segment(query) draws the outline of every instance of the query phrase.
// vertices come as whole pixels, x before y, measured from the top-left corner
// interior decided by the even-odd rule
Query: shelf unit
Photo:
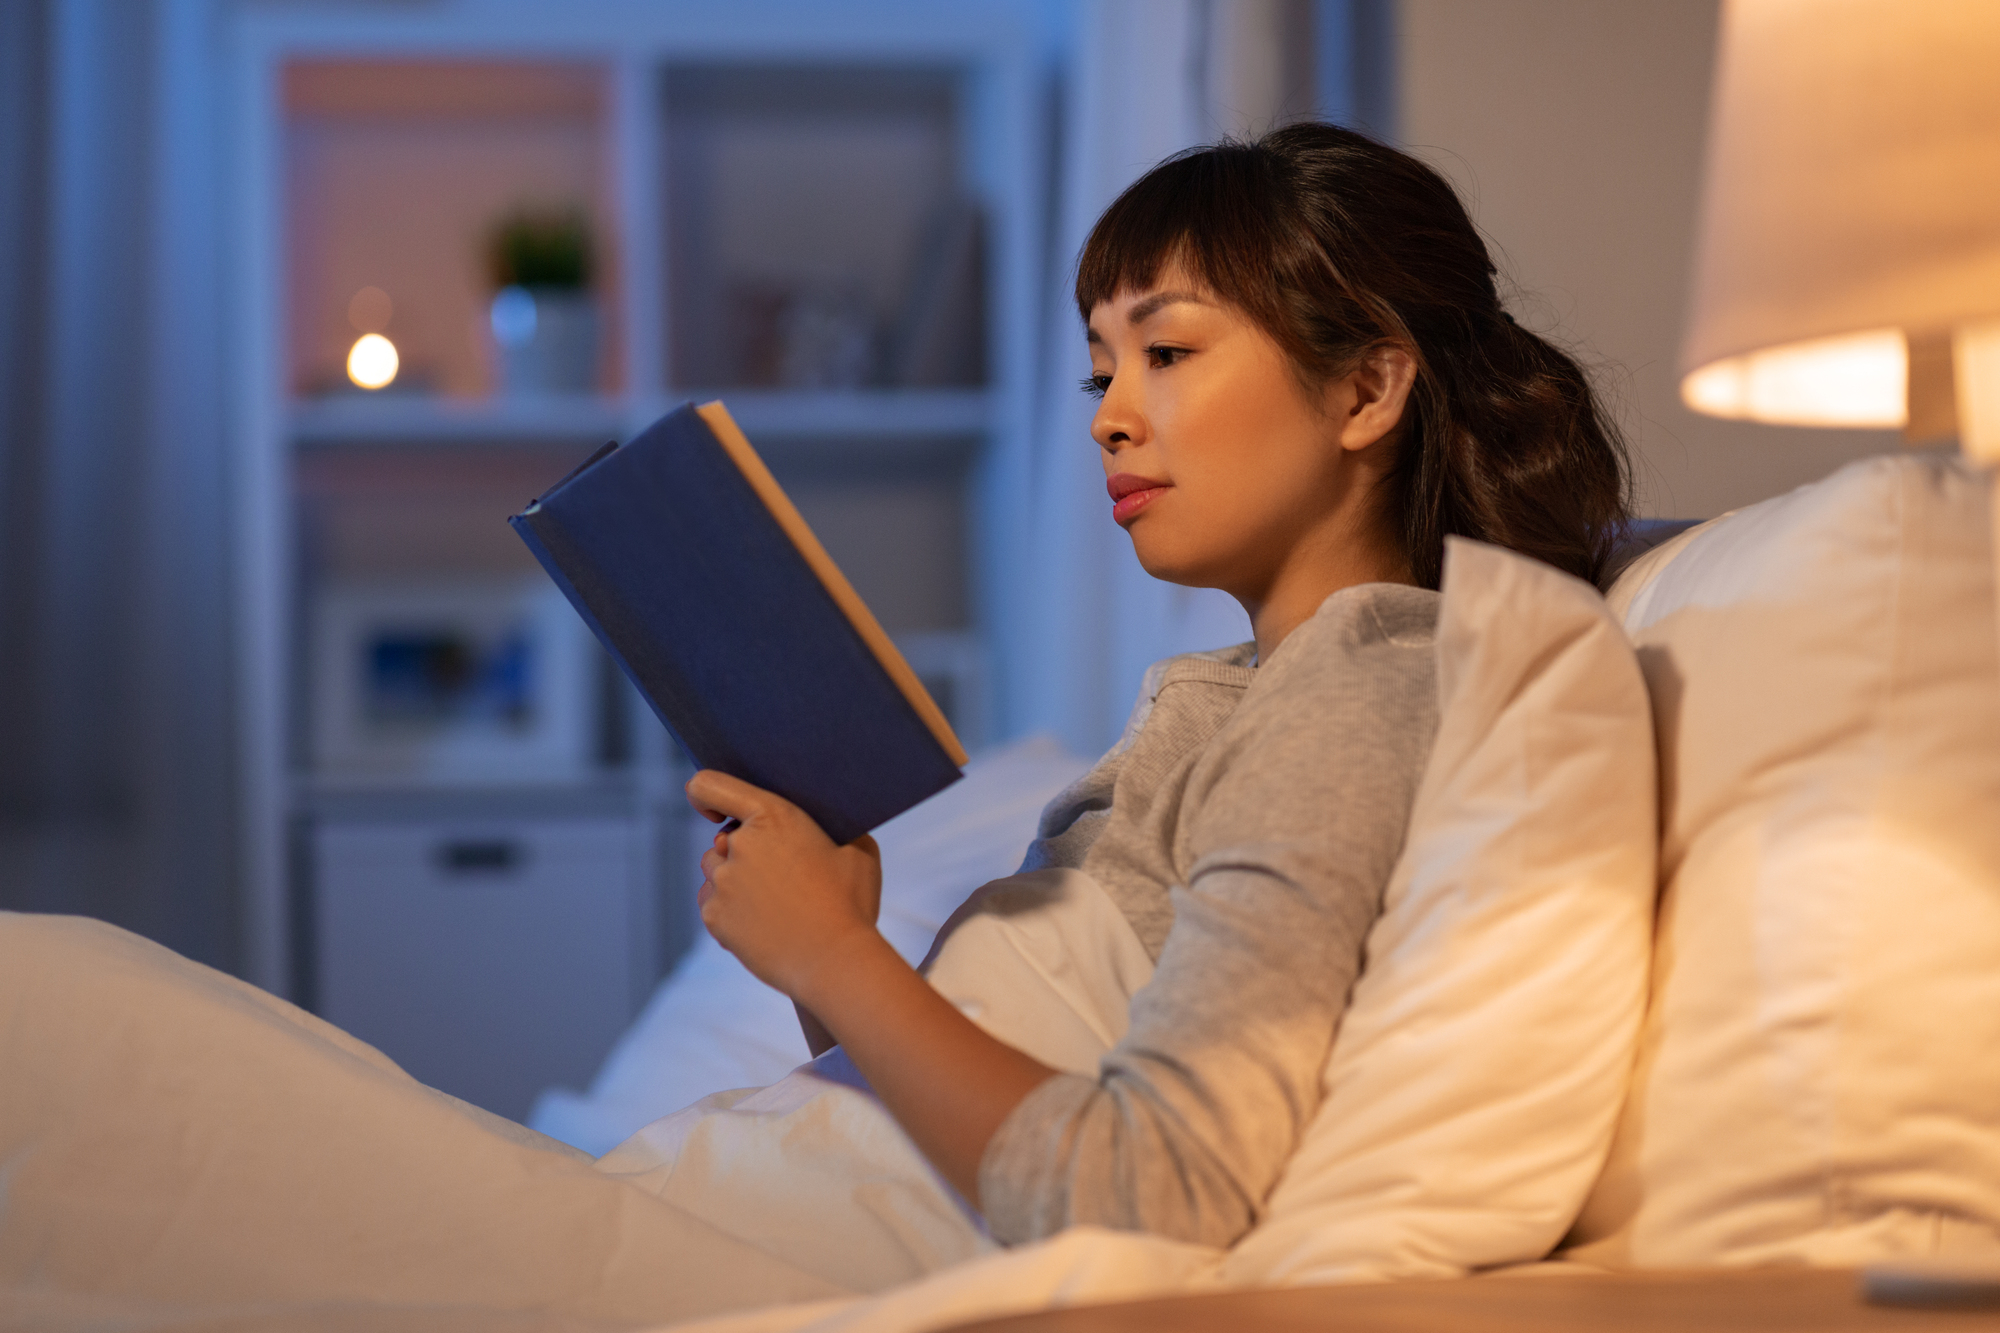
[[[326,996],[326,830],[432,821],[442,828],[562,820],[618,829],[635,880],[624,913],[629,1016],[693,935],[692,866],[678,754],[641,704],[606,671],[587,769],[558,781],[467,782],[330,773],[314,766],[314,602],[344,550],[372,569],[393,549],[444,550],[471,492],[500,519],[589,448],[631,435],[678,402],[722,397],[921,672],[946,682],[968,742],[995,739],[992,577],[1012,557],[983,536],[1013,504],[1035,359],[1052,21],[1042,4],[880,4],[845,14],[785,2],[731,8],[590,0],[559,12],[484,0],[414,7],[253,9],[238,21],[237,327],[244,371],[235,410],[246,954],[252,981],[310,1004]],[[777,371],[676,354],[706,321],[722,325],[714,290],[690,317],[692,210],[730,183],[698,175],[746,135],[776,160],[811,149],[810,134],[784,139],[783,114],[810,108],[827,98],[865,157],[870,131],[906,190],[926,152],[951,176],[939,188],[977,209],[985,296],[976,331],[985,373],[967,384],[963,352],[950,364],[843,373],[788,358]],[[561,167],[598,219],[606,348],[598,391],[570,395],[496,396],[448,331],[465,328],[465,284],[405,265],[436,306],[407,363],[440,392],[324,392],[334,306],[368,262],[327,239],[343,215],[405,216],[407,249],[421,251],[424,211],[334,201],[327,182],[300,181],[302,160],[352,184],[366,154],[413,121],[437,141],[383,152],[413,190],[434,174],[475,195],[483,187],[461,162],[503,154],[509,124],[535,141],[528,176],[587,144],[588,163]],[[507,559],[484,538],[446,553],[477,568]],[[943,117],[923,137],[885,122],[935,106]],[[807,271],[795,300],[814,318],[819,278]],[[424,68],[431,92],[415,91],[397,69]],[[425,170],[423,152],[450,154],[451,172]]]

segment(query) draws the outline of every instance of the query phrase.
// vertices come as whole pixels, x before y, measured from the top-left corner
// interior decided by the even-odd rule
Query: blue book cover
[[[605,448],[516,516],[511,524],[697,767],[726,772],[792,800],[836,842],[846,843],[956,781],[966,757],[945,718],[719,402],[677,408],[623,446]]]

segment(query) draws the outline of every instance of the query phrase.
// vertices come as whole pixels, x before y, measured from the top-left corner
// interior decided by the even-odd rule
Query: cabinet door
[[[314,943],[319,1014],[387,1054],[417,1079],[509,1118],[524,1119],[537,1092],[554,1083],[583,1088],[641,1000],[632,933],[641,878],[636,874],[634,829],[628,820],[609,818],[549,818],[540,820],[325,822],[313,831]]]

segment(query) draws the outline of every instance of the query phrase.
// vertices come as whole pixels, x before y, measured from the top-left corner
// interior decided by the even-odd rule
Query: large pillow
[[[1572,1256],[1614,1266],[1859,1262],[1943,1250],[2000,1252],[2000,688],[1987,479],[1939,456],[1863,460],[1822,481],[1708,524],[1641,559],[1612,590],[1643,663],[1656,710],[1663,779],[1663,881],[1653,995],[1634,1084],[1610,1162],[1577,1227]]]
[[[587,1094],[559,1088],[542,1093],[528,1120],[532,1127],[598,1156],[648,1123],[720,1090],[772,1085],[809,1057],[790,1000],[761,982],[704,932],[610,1053]],[[924,955],[940,925],[974,888],[1017,868],[1033,835],[1040,808],[1089,766],[1049,737],[1027,738],[974,759],[962,780],[875,831],[883,856],[884,888],[880,925],[886,939],[914,963]]]
[[[1657,822],[1652,725],[1643,681],[1630,644],[1597,591],[1546,566],[1490,546],[1454,540],[1448,545],[1437,648],[1441,727],[1414,804],[1408,839],[1365,945],[1365,963],[1324,1072],[1325,1098],[1251,1231],[1205,1280],[1238,1285],[1442,1275],[1544,1257],[1565,1233],[1602,1165],[1622,1099],[1646,992]],[[941,943],[929,976],[936,987],[991,1031],[1057,1067],[1085,1070],[1125,1030],[1124,998],[1151,974],[1148,959],[1095,886],[1018,877],[988,888]]]
[[[1630,646],[1596,589],[1522,556],[1456,538],[1448,543],[1438,641],[1440,732],[1414,805],[1408,843],[1394,872],[1324,1076],[1325,1099],[1268,1201],[1264,1220],[1230,1253],[1217,1276],[1229,1284],[1297,1283],[1433,1275],[1542,1258],[1563,1236],[1602,1165],[1623,1094],[1645,997],[1655,874],[1656,801],[1653,738],[1645,688]]]

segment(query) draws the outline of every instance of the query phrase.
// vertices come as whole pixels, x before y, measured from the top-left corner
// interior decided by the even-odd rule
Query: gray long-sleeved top
[[[1248,1231],[1321,1098],[1320,1076],[1386,884],[1404,842],[1410,809],[1438,722],[1433,645],[1439,595],[1411,587],[1373,583],[1336,592],[1261,665],[1249,666],[1253,644],[1156,663],[1120,744],[1048,807],[1024,868],[1077,867],[1102,884],[1157,962],[1153,978],[1132,998],[1129,1033],[1103,1058],[1097,1078],[1058,1073],[1029,1094],[994,1133],[982,1160],[978,1187],[990,1230],[1004,1244],[1026,1243],[1074,1224],[1093,1224],[1224,1246]]]

